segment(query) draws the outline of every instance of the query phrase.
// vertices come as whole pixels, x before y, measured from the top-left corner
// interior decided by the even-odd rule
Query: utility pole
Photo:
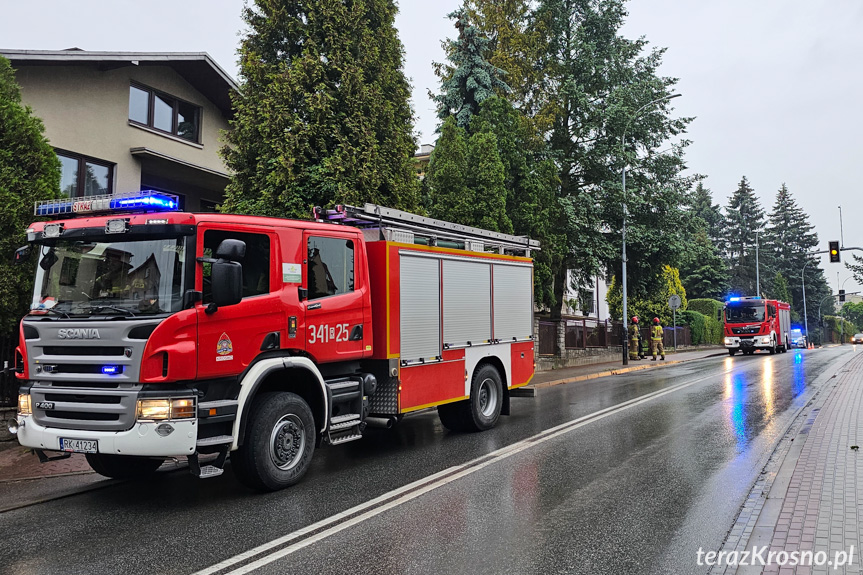
[[[756,295],[761,298],[760,281],[760,276],[759,253],[759,239],[758,234],[760,233],[756,230],[755,234],[756,236],[756,285]]]

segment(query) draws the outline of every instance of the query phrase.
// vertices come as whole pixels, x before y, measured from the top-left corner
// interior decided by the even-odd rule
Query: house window
[[[134,123],[144,125],[168,133],[193,142],[199,143],[201,108],[195,105],[146,87],[132,84],[130,88],[129,103],[129,120]]]
[[[73,197],[112,194],[113,164],[100,160],[62,150],[55,150],[61,164],[61,193],[68,197]]]

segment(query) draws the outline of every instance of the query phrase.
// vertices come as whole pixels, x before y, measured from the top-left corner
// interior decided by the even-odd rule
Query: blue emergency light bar
[[[160,211],[179,211],[179,196],[151,190],[143,190],[138,192],[61,199],[57,200],[48,200],[35,203],[34,215],[44,216],[139,211],[145,212]]]

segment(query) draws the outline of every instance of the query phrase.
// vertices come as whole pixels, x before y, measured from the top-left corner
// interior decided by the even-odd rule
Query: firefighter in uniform
[[[663,343],[662,344],[663,334],[663,330],[658,317],[653,317],[653,325],[650,331],[651,338],[650,338],[652,361],[656,361],[657,351],[661,356],[661,360],[665,359]]]
[[[633,315],[629,329],[629,360],[639,360],[640,350],[639,348],[640,338],[638,327],[638,317]]]

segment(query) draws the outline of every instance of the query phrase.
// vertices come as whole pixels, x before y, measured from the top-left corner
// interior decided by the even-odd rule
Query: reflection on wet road
[[[0,524],[20,535],[19,544],[2,552],[1,570],[20,573],[112,572],[187,573],[203,569],[379,497],[382,502],[334,523],[339,529],[302,534],[256,556],[255,573],[697,573],[695,551],[700,547],[717,549],[756,477],[792,418],[841,361],[851,358],[849,348],[839,348],[783,354],[717,358],[544,389],[536,399],[513,399],[512,415],[488,433],[462,435],[445,432],[432,412],[408,418],[395,430],[376,432],[351,445],[320,450],[305,483],[284,492],[261,496],[247,493],[228,476],[204,483],[176,473],[151,484],[128,484],[1,515]],[[392,491],[437,474],[444,477],[425,492],[417,488],[402,502]],[[687,382],[690,386],[615,410],[616,406]],[[241,573],[249,562],[240,561],[218,573]],[[567,423],[611,407],[601,419],[591,417],[576,425]],[[539,440],[524,441],[557,426],[562,429]],[[446,469],[467,464],[457,475]],[[65,545],[43,545],[52,539]]]

